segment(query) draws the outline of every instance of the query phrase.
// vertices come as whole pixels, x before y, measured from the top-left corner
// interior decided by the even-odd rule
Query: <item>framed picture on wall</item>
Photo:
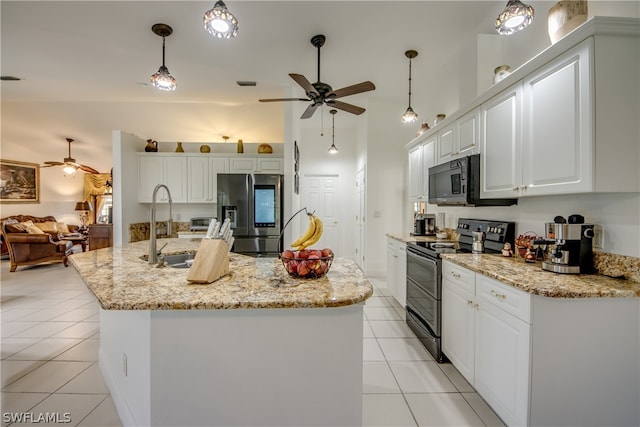
[[[0,203],[39,203],[40,190],[39,179],[39,165],[37,164],[0,159]]]

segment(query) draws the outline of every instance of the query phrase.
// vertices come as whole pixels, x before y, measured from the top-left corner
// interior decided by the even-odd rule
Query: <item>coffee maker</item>
[[[426,236],[435,235],[436,229],[436,224],[435,215],[430,214],[416,213],[414,220],[414,232],[410,234],[417,236]]]
[[[541,269],[558,273],[566,273],[573,274],[594,272],[592,243],[594,234],[594,224],[585,224],[583,215],[570,215],[567,222],[563,217],[559,216],[555,217],[553,222],[549,222],[545,223],[546,235],[546,239],[551,241],[556,245],[550,252],[548,260],[543,261]]]

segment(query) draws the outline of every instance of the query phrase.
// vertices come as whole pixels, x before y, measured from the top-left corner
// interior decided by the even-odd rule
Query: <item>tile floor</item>
[[[21,267],[16,273],[9,273],[9,261],[3,260],[0,264],[1,330],[2,426],[29,425],[29,420],[11,423],[10,414],[28,413],[33,417],[48,413],[58,417],[58,424],[32,419],[30,425],[121,426],[112,400],[104,383],[98,366],[99,328],[98,305],[73,268],[57,264],[27,268]],[[438,365],[403,321],[402,307],[386,292],[385,282],[374,281],[375,293],[366,303],[364,329],[363,426],[504,426],[501,421],[450,364]]]

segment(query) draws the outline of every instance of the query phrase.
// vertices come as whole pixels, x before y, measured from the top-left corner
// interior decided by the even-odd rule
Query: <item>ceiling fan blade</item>
[[[310,118],[315,112],[317,108],[322,104],[319,103],[316,103],[309,105],[302,115],[301,118],[302,119]]]
[[[369,81],[361,82],[361,83],[338,89],[327,94],[327,98],[333,99],[365,92],[375,90],[375,85]]]
[[[53,161],[45,161],[43,167],[58,166],[64,165],[64,163],[63,162]]]
[[[336,108],[356,115],[360,115],[366,111],[364,108],[351,104],[346,103],[339,101],[331,100],[327,100],[326,102],[328,106]]]
[[[79,163],[78,168],[85,172],[93,174],[97,174],[100,172],[86,165],[80,164]]]
[[[280,98],[276,99],[259,99],[259,102],[270,102],[289,101],[309,101],[309,99],[307,98]]]
[[[320,95],[315,88],[308,80],[304,75],[290,73],[289,76],[304,89],[307,95],[311,97],[316,97]]]

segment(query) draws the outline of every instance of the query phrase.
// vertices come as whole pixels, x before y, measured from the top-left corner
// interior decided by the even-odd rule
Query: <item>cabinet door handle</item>
[[[458,274],[454,272],[450,272],[450,275],[457,279],[459,279],[461,276]]]
[[[518,191],[519,189],[517,186],[515,187],[513,187],[513,191]]]
[[[496,298],[504,300],[506,299],[506,295],[504,294],[500,294],[495,291],[496,290],[491,290],[491,295],[495,296]]]
[[[479,309],[479,304],[475,303],[477,304],[473,304],[472,307],[476,309]]]
[[[470,305],[474,304],[473,303],[473,301],[471,300],[467,300],[467,304]]]

